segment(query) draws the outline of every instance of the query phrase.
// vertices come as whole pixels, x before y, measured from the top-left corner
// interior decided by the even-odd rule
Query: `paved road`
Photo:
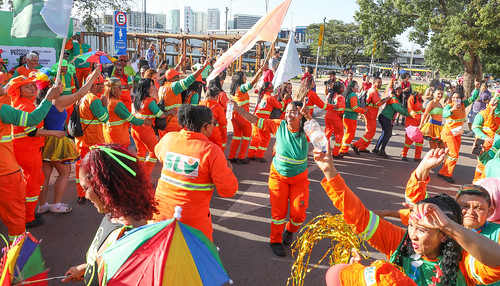
[[[234,165],[234,171],[239,180],[239,192],[232,198],[221,198],[215,192],[211,204],[214,229],[214,242],[220,249],[220,255],[227,272],[236,285],[285,285],[294,260],[289,249],[286,257],[281,258],[273,254],[269,246],[270,220],[271,215],[267,182],[271,157],[271,153],[269,149],[265,156],[267,163],[252,162],[248,165]],[[396,136],[392,137],[387,149],[390,159],[384,159],[372,154],[353,155],[335,163],[337,167],[349,186],[359,196],[369,209],[397,209],[404,200],[404,189],[407,179],[416,165],[413,161],[403,162],[399,157],[404,142],[404,127],[395,126]],[[44,214],[45,225],[29,230],[38,238],[42,239],[42,250],[51,276],[63,275],[70,266],[84,262],[87,249],[102,218],[97,212],[92,204],[76,205],[76,191],[73,173],[64,199],[74,210],[68,214]],[[454,195],[459,185],[472,182],[476,159],[469,153],[474,139],[465,137],[461,149],[461,156],[456,167],[454,177],[457,184],[451,185],[432,174],[429,189],[431,194],[443,192]],[[319,183],[323,177],[310,156],[309,160],[310,198],[306,222],[318,215],[328,212],[338,214]],[[324,285],[324,276],[328,265],[324,263],[307,275],[305,285]],[[321,242],[314,248],[312,261],[317,261],[329,247],[328,242]],[[156,183],[160,173],[159,163],[154,170],[152,180]],[[360,120],[356,139],[363,134],[363,124]],[[316,117],[323,125],[323,113],[318,111]],[[6,235],[6,227],[0,223],[0,233]],[[382,257],[374,251],[371,256]],[[322,90],[322,83],[318,83],[318,90]],[[63,283],[53,282],[49,285],[58,285]],[[413,157],[413,147],[408,156]],[[375,137],[380,136],[380,128]],[[255,96],[251,100],[255,104]],[[428,150],[428,144],[423,150]],[[274,138],[270,145],[274,144]]]

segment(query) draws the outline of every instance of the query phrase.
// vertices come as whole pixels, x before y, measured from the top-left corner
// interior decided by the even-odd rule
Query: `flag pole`
[[[66,39],[68,38],[64,37],[62,43],[61,51],[59,57],[59,61],[57,70],[57,74],[55,84],[55,86],[58,86],[60,84],[61,78],[60,80],[61,70],[62,62],[64,54]]]

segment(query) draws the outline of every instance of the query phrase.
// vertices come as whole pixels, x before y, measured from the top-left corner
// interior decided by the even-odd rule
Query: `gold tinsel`
[[[362,244],[363,240],[361,236],[356,234],[353,226],[348,225],[344,220],[342,215],[337,215],[333,216],[327,213],[320,215],[311,220],[308,224],[302,227],[297,238],[292,245],[292,257],[296,252],[297,256],[291,270],[291,277],[288,278],[287,285],[300,286],[304,284],[305,275],[315,268],[331,253],[329,257],[329,264],[332,265],[339,263],[348,263],[352,248],[359,249]],[[309,264],[313,247],[323,239],[331,239],[331,246],[319,261],[314,266],[309,268]]]

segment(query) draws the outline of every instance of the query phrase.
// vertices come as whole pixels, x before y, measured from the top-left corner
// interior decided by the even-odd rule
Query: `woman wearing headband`
[[[96,260],[97,256],[118,239],[128,230],[145,225],[157,211],[153,188],[148,177],[138,159],[127,150],[115,144],[99,145],[91,147],[90,151],[82,160],[80,171],[80,182],[86,193],[86,198],[91,201],[99,212],[105,214],[94,239],[87,253],[87,263],[69,268],[62,282],[84,281],[85,285],[99,285],[98,272],[100,268]]]

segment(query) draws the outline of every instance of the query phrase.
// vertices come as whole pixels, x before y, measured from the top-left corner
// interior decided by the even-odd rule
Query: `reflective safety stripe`
[[[145,157],[141,157],[137,156],[138,160],[141,161],[145,161],[146,160]]]
[[[39,196],[36,196],[32,197],[26,197],[26,202],[35,202],[37,201]]]
[[[135,116],[132,114],[132,113],[124,120],[129,121]]]
[[[159,159],[153,158],[148,157],[146,160],[147,162],[151,162],[156,163],[158,160]]]
[[[23,126],[23,127],[27,126],[28,116],[29,114],[28,113],[23,111],[20,118],[19,125],[19,126]]]
[[[342,146],[347,146],[345,147],[350,146],[350,144],[342,143]]]
[[[483,126],[479,125],[473,125],[471,126],[472,130],[474,128],[480,128]],[[489,129],[491,128],[485,127],[481,128],[484,130],[486,130],[486,128]]]
[[[263,118],[259,118],[257,122],[257,127],[261,129],[262,129],[264,124],[264,120]]]
[[[226,147],[226,143],[223,143],[222,146],[225,147]]]
[[[152,115],[147,115],[138,113],[136,114],[139,118],[143,119],[150,118],[156,118],[156,115],[150,114]]]
[[[293,164],[297,165],[306,163],[307,162],[307,158],[300,160],[289,158],[281,155],[277,153],[275,154],[275,158],[281,161],[286,163]]]
[[[244,140],[249,140],[247,141],[251,140],[251,137],[248,137],[242,136],[243,141]]]
[[[353,109],[349,108],[345,108],[345,111],[348,111],[353,112]]]
[[[102,123],[98,120],[89,120],[81,118],[80,117],[81,123],[89,125],[95,125],[100,124]]]
[[[78,185],[80,182],[80,181],[77,177],[76,180],[75,180]]]
[[[104,114],[100,117],[97,119],[102,122],[103,121],[107,121],[108,118],[109,120],[109,114],[106,113]]]
[[[476,166],[475,171],[481,174],[484,173],[477,167]]]
[[[303,222],[297,223],[292,220],[290,220],[290,223],[295,226],[299,226],[303,224],[301,223]]]
[[[404,147],[410,148],[411,146],[411,144],[406,144],[405,142]]]
[[[250,146],[249,149],[250,150],[256,150],[258,149],[254,146]]]
[[[364,236],[365,240],[369,240],[374,234],[378,227],[379,223],[379,216],[375,215],[371,210],[370,213],[370,219],[367,226],[363,232],[360,234]]]
[[[322,109],[326,110],[327,106],[327,103],[324,103],[324,107],[323,105]]]
[[[484,284],[483,280],[482,279],[476,272],[475,268],[474,263],[476,259],[473,256],[469,255],[468,263],[469,269],[473,277],[477,280],[482,284]]]
[[[259,146],[258,148],[259,150],[266,151],[267,149],[267,147],[263,147]]]
[[[275,224],[280,225],[285,223],[286,222],[286,218],[284,219],[279,220],[271,219],[271,221]]]
[[[179,81],[180,84],[185,91],[188,87],[185,85],[184,81],[180,80],[182,81]]]
[[[423,143],[415,143],[415,146],[419,147],[423,147]]]
[[[265,114],[266,115],[271,114],[271,111],[259,110],[255,113],[260,114]]]
[[[157,117],[161,117],[163,115],[163,111],[161,109],[154,115]]]
[[[447,121],[445,122],[449,123],[464,122],[465,120],[465,118],[461,118],[463,119],[447,119]]]
[[[166,175],[162,174],[161,176],[161,180],[167,183],[183,189],[197,191],[212,191],[214,186],[215,185],[210,183],[208,184],[198,184],[175,179]]]
[[[494,152],[492,153],[497,153],[498,149],[499,148],[495,148],[493,145],[490,149],[490,151]]]
[[[447,160],[452,161],[456,161],[459,159],[457,158],[452,157],[448,155],[447,155]]]
[[[249,101],[247,100],[244,101],[236,103],[239,105],[237,106],[242,106],[249,103]]]
[[[1,137],[0,139],[0,143],[11,142],[13,138],[14,137],[10,134],[11,135],[6,135]]]
[[[241,137],[234,136],[233,135],[232,140],[241,140]]]
[[[127,120],[121,120],[112,122],[108,121],[106,124],[109,126],[115,126],[123,124],[127,122]]]
[[[334,146],[341,146],[341,144],[339,143],[334,143]]]
[[[172,104],[174,105],[167,106],[166,105],[165,110],[168,111],[175,108],[175,109],[179,108],[182,104]]]
[[[362,140],[366,142],[370,142],[371,140],[372,139],[367,139],[363,136],[362,135]]]
[[[344,111],[344,108],[336,108],[338,109],[334,109],[337,111]]]

